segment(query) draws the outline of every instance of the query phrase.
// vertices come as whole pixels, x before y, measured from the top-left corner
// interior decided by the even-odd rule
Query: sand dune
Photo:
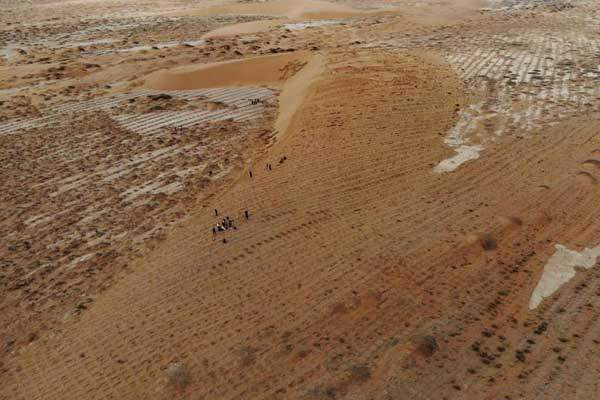
[[[195,15],[234,14],[263,15],[276,18],[272,20],[256,21],[232,25],[216,29],[204,35],[205,38],[214,38],[255,33],[266,31],[284,23],[348,18],[353,17],[393,14],[400,10],[395,7],[386,7],[379,9],[359,9],[329,1],[293,0],[277,0],[273,1],[244,4],[233,4],[225,6],[217,6],[191,11]]]
[[[300,51],[245,59],[198,66],[189,66],[157,72],[146,78],[144,86],[150,89],[167,90],[185,90],[240,85],[264,85],[268,84],[281,85],[287,78],[291,68],[300,68],[311,59],[310,53]]]
[[[146,78],[144,86],[149,89],[164,90],[186,90],[233,86],[252,85],[268,85],[280,88],[278,115],[274,128],[278,132],[284,135],[295,113],[301,105],[309,87],[323,71],[324,60],[322,55],[316,55],[306,52],[292,52],[284,54],[265,56],[205,65],[180,67],[172,70],[159,71]]]
[[[216,29],[207,33],[202,36],[204,39],[217,38],[239,35],[247,35],[267,31],[276,27],[286,22],[286,20],[278,19],[270,19],[268,20],[262,20],[230,25]]]
[[[341,18],[359,15],[365,15],[383,12],[390,12],[394,10],[387,9],[375,11],[358,9],[338,3],[326,1],[302,0],[275,0],[271,1],[232,4],[213,6],[192,11],[194,15],[246,14],[266,15],[278,17],[286,17],[292,19],[320,19]]]

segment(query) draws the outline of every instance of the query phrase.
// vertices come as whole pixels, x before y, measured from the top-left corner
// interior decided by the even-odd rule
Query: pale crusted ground
[[[593,3],[528,2],[336,2],[191,2],[41,2],[30,8],[5,7],[2,12],[0,64],[0,188],[0,339],[0,399],[274,398],[339,399],[594,399],[598,392],[600,268],[582,270],[530,311],[530,297],[558,243],[574,251],[598,246],[600,235],[596,206],[600,180],[598,6]],[[232,79],[207,79],[196,71],[179,78],[160,69],[276,54],[295,54],[283,68],[271,58],[209,69]],[[237,229],[213,236],[211,229],[225,214],[235,219]],[[459,157],[465,146],[475,150],[477,157]],[[152,92],[151,73],[164,86]]]

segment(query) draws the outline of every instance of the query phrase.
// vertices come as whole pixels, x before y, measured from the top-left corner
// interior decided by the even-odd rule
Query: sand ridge
[[[289,71],[295,74],[295,69],[301,69],[311,58],[310,53],[299,51],[289,53],[255,57],[245,59],[198,66],[186,66],[164,71],[159,71],[149,76],[145,80],[144,88],[163,90],[184,90],[241,85],[264,85],[269,84],[280,85],[287,79]]]
[[[249,14],[266,15],[284,17],[291,19],[319,19],[342,18],[351,16],[364,15],[383,12],[388,13],[396,10],[385,9],[376,11],[370,10],[362,10],[334,2],[309,0],[272,0],[272,1],[212,6],[204,9],[199,9],[191,12],[198,15],[233,14]]]
[[[327,1],[297,0],[277,0],[266,2],[210,7],[208,9],[192,11],[191,13],[201,15],[224,14],[265,15],[275,18],[271,20],[256,21],[232,25],[216,29],[204,35],[203,38],[215,38],[256,33],[265,31],[285,24],[296,23],[302,23],[306,21],[316,22],[324,20],[341,19],[355,17],[366,17],[371,16],[397,14],[400,10],[394,7],[383,7],[379,9],[362,9]]]

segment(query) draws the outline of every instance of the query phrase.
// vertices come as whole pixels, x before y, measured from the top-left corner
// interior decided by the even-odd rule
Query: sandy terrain
[[[560,399],[596,399],[600,390],[600,226],[596,203],[600,192],[600,36],[600,5],[582,1],[359,1],[238,1],[55,0],[0,4],[0,303],[0,399]],[[234,221],[229,229],[219,230],[227,216]]]

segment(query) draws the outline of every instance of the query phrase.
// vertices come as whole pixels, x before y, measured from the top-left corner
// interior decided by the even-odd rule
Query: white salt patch
[[[41,224],[44,224],[52,220],[57,216],[55,215],[49,214],[51,215],[45,215],[41,214],[43,215],[37,215],[32,217],[25,221],[25,224],[31,227]]]
[[[594,266],[600,256],[600,245],[590,249],[586,248],[580,252],[570,250],[563,246],[557,244],[555,252],[546,264],[541,278],[533,292],[529,304],[529,309],[533,310],[541,303],[543,299],[550,296],[565,283],[576,275],[575,267],[579,267],[588,269]]]
[[[0,95],[10,95],[18,92],[22,90],[21,86],[16,88],[0,89]],[[0,59],[2,56],[3,55],[0,55]]]
[[[0,58],[4,58],[4,59],[8,60],[14,57],[15,53],[14,51],[13,51],[9,48],[3,48],[1,49],[0,50]]]
[[[482,104],[477,104],[470,106],[468,110],[463,111],[456,125],[452,128],[444,140],[447,145],[455,150],[456,154],[450,158],[440,161],[433,171],[437,173],[441,173],[453,171],[465,162],[479,158],[479,153],[483,150],[483,146],[479,145],[466,145],[467,142],[466,135],[473,132],[477,126],[477,121],[482,118],[480,116]]]
[[[181,41],[160,43],[151,45],[139,45],[131,47],[119,49],[103,50],[88,52],[83,53],[83,55],[102,55],[114,53],[125,53],[143,51],[147,51],[155,49],[159,49],[172,48],[181,45],[186,45],[196,47],[205,43],[205,40],[192,40],[188,41]]]
[[[115,39],[105,38],[106,39],[101,39],[85,41],[67,43],[63,46],[58,46],[61,47],[75,47],[86,46],[102,44],[110,44],[116,42],[116,40]]]
[[[200,40],[186,41],[182,42],[183,45],[197,46],[205,44],[205,40],[201,39]]]
[[[309,28],[313,28],[322,26],[331,25],[337,25],[346,23],[342,20],[320,20],[318,21],[308,21],[288,24],[284,24],[283,27],[290,30],[301,30]]]
[[[51,264],[43,264],[25,275],[24,278],[26,279],[34,275],[35,274],[40,272],[53,265]]]
[[[434,172],[439,173],[448,172],[456,170],[459,166],[468,161],[473,160],[479,158],[479,154],[483,148],[482,146],[478,145],[467,146],[466,144],[454,149],[456,153],[453,157],[443,160],[434,168]]]
[[[96,254],[92,253],[90,253],[76,258],[70,262],[67,266],[68,269],[75,267],[76,265],[80,263],[88,260],[92,258]]]

